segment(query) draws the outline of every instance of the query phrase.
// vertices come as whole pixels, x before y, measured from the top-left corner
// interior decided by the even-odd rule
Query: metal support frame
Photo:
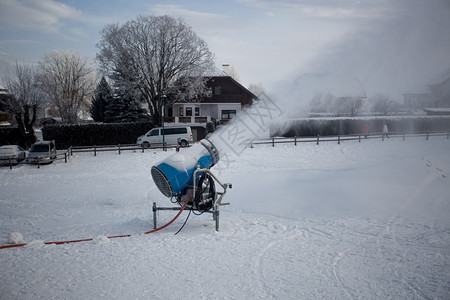
[[[200,169],[197,165],[197,169],[193,172],[193,188],[192,195],[195,195],[196,188],[197,182],[196,184],[197,173],[206,173],[212,177],[223,190],[222,192],[216,192],[213,206],[212,211],[206,211],[213,214],[213,219],[215,222],[215,230],[219,232],[219,215],[220,217],[219,207],[223,205],[228,205],[231,203],[222,203],[222,200],[226,193],[228,188],[232,188],[232,184],[228,183],[223,183],[208,169]],[[172,210],[177,211],[181,210],[181,207],[158,207],[154,201],[152,206],[153,214],[153,221],[154,229],[158,228],[157,227],[157,211],[162,210]]]

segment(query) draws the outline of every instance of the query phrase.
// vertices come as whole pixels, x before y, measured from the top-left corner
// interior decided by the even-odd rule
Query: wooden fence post
[[[294,138],[294,145],[297,146],[297,140],[295,135]]]
[[[319,145],[319,133],[317,136],[317,145]]]
[[[427,131],[426,135],[426,139],[428,142],[429,138],[429,133]]]
[[[272,137],[272,147],[275,147],[274,137]]]
[[[338,135],[338,144],[340,144],[340,135]]]
[[[94,156],[96,156],[96,145],[94,145]]]
[[[120,144],[118,144],[119,156],[121,153],[121,149]]]

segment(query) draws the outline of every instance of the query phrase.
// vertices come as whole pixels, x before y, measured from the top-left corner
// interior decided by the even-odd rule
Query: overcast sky
[[[450,67],[450,0],[277,0],[234,0],[222,1],[201,0],[195,1],[119,0],[0,0],[0,70],[16,61],[36,63],[53,50],[74,50],[94,61],[101,29],[107,24],[126,22],[141,14],[166,15],[184,18],[197,34],[207,42],[210,50],[215,54],[217,67],[226,63],[234,66],[244,86],[261,83],[268,90],[277,83],[290,81],[307,73],[347,74],[361,81],[368,96],[378,93],[383,93],[396,96],[420,84],[425,84],[434,76]]]

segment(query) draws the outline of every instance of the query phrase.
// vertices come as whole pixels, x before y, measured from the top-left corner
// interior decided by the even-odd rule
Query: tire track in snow
[[[262,261],[268,250],[279,243],[282,239],[279,239],[281,240],[271,242],[263,249],[262,249],[254,259],[253,264],[254,273],[256,274],[257,279],[256,281],[261,292],[261,297],[265,299],[271,298],[274,299],[276,298],[276,295],[271,292],[270,289],[265,282],[262,265]]]
[[[346,254],[345,252],[339,252],[335,257],[333,263],[332,270],[333,268],[333,273],[334,277],[338,284],[341,288],[346,294],[348,296],[353,299],[355,299],[355,297],[350,293],[348,289],[344,284],[339,275],[338,272],[337,268],[339,263],[341,260]]]
[[[269,298],[276,299],[277,295],[273,293],[266,283],[264,276],[264,272],[263,261],[267,256],[267,252],[272,248],[279,245],[284,244],[287,242],[303,235],[301,231],[291,235],[271,242],[258,253],[253,262],[254,271],[257,276],[257,281],[260,291],[265,294],[263,298],[265,299]],[[282,234],[286,234],[286,232],[282,232]]]
[[[270,288],[264,275],[265,270],[263,262],[268,256],[268,252],[274,247],[280,245],[303,235],[303,232],[298,232],[298,228],[291,228],[271,222],[267,223],[267,219],[264,219],[263,222],[259,222],[257,217],[249,219],[240,214],[238,216],[242,223],[249,226],[244,226],[249,230],[259,232],[259,234],[254,235],[262,238],[254,241],[255,243],[260,244],[267,242],[267,240],[271,240],[266,246],[258,251],[257,255],[253,256],[251,264],[253,270],[252,270],[251,274],[255,274],[256,279],[255,281],[257,285],[254,287],[260,291],[255,293],[255,297],[262,299],[277,299],[278,295]],[[280,236],[281,234],[282,238],[273,239],[273,237]],[[294,233],[289,233],[290,229],[294,231]],[[267,235],[268,232],[272,232],[272,234]],[[289,237],[285,235],[290,234]]]
[[[341,260],[346,256],[346,252],[338,252],[336,256],[334,258],[332,262],[332,274],[339,287],[340,287],[349,298],[354,299],[355,299],[355,296],[350,292],[348,287],[345,285],[340,276],[338,270],[338,266]],[[323,228],[319,229],[315,228],[311,228],[308,230],[312,233],[314,232],[317,234],[333,239],[335,238],[332,233],[326,232]],[[332,221],[334,222],[328,222],[326,223],[324,228],[331,229],[329,228],[334,228],[336,226],[336,222]],[[323,254],[323,250],[318,257],[319,258]],[[352,250],[356,248],[356,246],[352,249]]]

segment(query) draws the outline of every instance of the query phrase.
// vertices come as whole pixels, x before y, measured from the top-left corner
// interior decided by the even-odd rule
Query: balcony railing
[[[201,124],[207,123],[209,122],[213,122],[217,121],[213,118],[209,116],[195,116],[197,117],[191,116],[183,116],[181,117],[165,117],[165,122],[168,123],[176,123],[174,124],[182,123]]]

